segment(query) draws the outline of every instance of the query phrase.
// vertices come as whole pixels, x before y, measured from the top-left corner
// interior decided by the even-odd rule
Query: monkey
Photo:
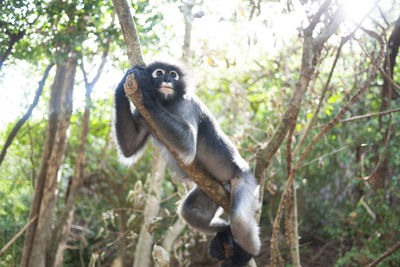
[[[139,158],[147,141],[151,137],[156,145],[163,151],[168,163],[179,179],[186,180],[190,178],[171,155],[162,143],[153,135],[152,130],[138,110],[132,108],[124,90],[124,84],[128,75],[133,73],[137,82],[141,95],[143,105],[154,124],[155,130],[177,154],[180,160],[186,165],[195,162],[199,163],[211,177],[220,182],[231,194],[232,207],[229,217],[229,222],[216,215],[219,206],[196,185],[185,197],[178,209],[179,215],[186,221],[189,226],[206,234],[216,234],[210,242],[208,251],[211,256],[221,261],[221,266],[242,267],[254,256],[258,255],[261,245],[258,224],[255,218],[255,214],[259,207],[258,193],[259,187],[255,178],[252,173],[248,164],[240,155],[238,151],[221,129],[215,118],[200,99],[188,88],[185,71],[179,65],[156,61],[146,67],[136,66],[127,71],[125,75],[115,90],[115,118],[113,124],[118,152],[123,163],[131,164]],[[229,256],[225,256],[225,244],[232,248],[233,253]]]

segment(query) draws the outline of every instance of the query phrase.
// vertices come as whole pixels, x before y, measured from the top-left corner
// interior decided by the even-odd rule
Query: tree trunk
[[[148,267],[152,266],[151,254],[152,250],[153,240],[153,235],[148,232],[148,227],[151,222],[152,218],[158,215],[160,207],[160,197],[162,190],[162,181],[164,177],[166,163],[162,156],[161,152],[157,148],[153,156],[151,177],[149,181],[148,180],[149,188],[146,206],[144,212],[144,222],[141,228],[137,245],[135,255],[134,267]]]
[[[49,116],[44,147],[33,198],[29,216],[29,220],[38,215],[38,219],[28,228],[25,239],[23,253],[21,261],[21,267],[33,266],[38,267],[45,267],[47,254],[50,244],[53,225],[53,215],[57,198],[57,192],[58,186],[57,175],[64,156],[66,141],[66,134],[69,127],[72,108],[72,97],[74,80],[77,63],[75,59],[69,58],[64,62],[57,65],[56,77],[51,89],[51,95],[49,107]]]
[[[171,254],[173,248],[173,244],[178,237],[184,229],[186,225],[186,223],[179,217],[177,221],[166,231],[164,239],[162,243],[162,247],[169,253]]]
[[[79,189],[83,182],[84,173],[83,173],[85,153],[85,147],[89,130],[91,102],[91,94],[95,85],[99,79],[105,65],[109,49],[110,39],[106,39],[106,47],[102,56],[102,60],[96,75],[93,80],[89,82],[82,62],[80,66],[84,77],[86,91],[85,92],[85,107],[81,127],[80,141],[78,149],[77,156],[75,163],[74,176],[73,176],[65,198],[65,205],[63,210],[57,221],[57,225],[52,234],[52,244],[48,254],[47,265],[50,266],[62,266],[62,262],[65,248],[66,248],[67,239],[72,223],[74,215],[76,198],[77,198]]]
[[[399,17],[395,24],[395,25],[388,42],[388,51],[389,55],[385,58],[384,65],[384,70],[389,72],[390,78],[393,78],[393,73],[400,44],[400,19]],[[391,179],[389,161],[390,155],[387,153],[390,151],[386,151],[385,155],[379,155],[379,152],[376,157],[378,162],[380,157],[385,157],[381,163],[378,167],[374,176],[374,187],[375,191],[385,188],[385,181]],[[382,103],[381,104],[380,111],[385,111],[389,109],[391,100],[393,95],[391,82],[388,78],[384,77],[384,83],[382,87],[381,99]],[[377,146],[381,146],[385,144],[386,136],[388,134],[388,130],[386,130],[382,140],[378,144]],[[384,126],[380,116],[379,120],[380,128],[384,130]]]
[[[182,59],[186,62],[188,62],[191,56],[191,40],[192,22],[193,18],[192,17],[192,10],[195,4],[191,3],[184,3],[182,7],[181,6],[181,11],[184,17],[185,27],[184,39]]]
[[[62,266],[62,262],[68,236],[72,222],[75,209],[75,204],[79,189],[83,180],[83,166],[85,154],[85,150],[86,138],[89,131],[90,101],[90,96],[91,88],[86,88],[86,104],[83,116],[79,147],[75,164],[74,175],[72,179],[70,187],[66,196],[66,204],[58,220],[57,225],[54,231],[52,239],[52,244],[48,254],[48,266]]]

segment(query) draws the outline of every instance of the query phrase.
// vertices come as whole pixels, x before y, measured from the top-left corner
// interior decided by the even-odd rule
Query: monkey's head
[[[151,74],[153,83],[155,90],[156,95],[162,100],[166,101],[174,99],[182,96],[185,94],[185,90],[184,74],[182,70],[178,66],[166,63],[160,62],[154,62],[147,66],[147,71]]]

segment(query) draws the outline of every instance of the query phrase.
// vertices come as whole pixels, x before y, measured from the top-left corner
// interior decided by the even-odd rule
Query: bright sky
[[[239,7],[248,4],[238,0],[205,0],[202,9],[206,14],[203,18],[194,20],[192,36],[192,50],[203,49],[200,38],[207,38],[207,47],[217,50],[221,50],[229,56],[235,57],[239,64],[252,53],[259,54],[259,49],[267,50],[271,57],[276,51],[296,33],[306,15],[298,1],[294,1],[296,13],[282,14],[282,4],[273,2],[263,3],[269,7],[264,9],[262,16],[254,16],[253,20],[249,22],[246,14],[241,14]],[[4,127],[8,122],[20,117],[25,113],[33,98],[38,85],[37,83],[41,78],[43,70],[33,71],[28,64],[22,62],[15,66],[9,66],[3,67],[3,72],[0,77],[0,106],[3,110],[0,114],[0,127]],[[166,22],[157,26],[172,25],[177,37],[171,44],[170,50],[179,52],[179,58],[184,29],[182,17],[177,7],[171,4],[163,8],[163,14]],[[345,27],[353,29],[353,22],[360,21],[373,4],[374,0],[343,0],[347,17]],[[123,75],[123,71],[114,69],[108,64],[94,91],[94,97],[104,97],[110,94]],[[74,107],[82,106],[84,95],[84,87],[81,82],[74,89]],[[257,38],[257,44],[253,50],[241,51],[240,44],[246,45],[248,35]],[[221,21],[220,18],[230,18],[237,10],[239,23],[235,25],[227,21]],[[46,111],[34,110],[33,117],[47,116]],[[231,43],[239,44],[235,51],[224,50]],[[51,85],[55,69],[53,67],[52,74],[48,79],[45,86]],[[266,32],[266,20],[271,31]],[[79,70],[77,80],[82,80]],[[382,0],[381,2],[390,2],[390,0]],[[152,58],[145,58],[148,62]]]

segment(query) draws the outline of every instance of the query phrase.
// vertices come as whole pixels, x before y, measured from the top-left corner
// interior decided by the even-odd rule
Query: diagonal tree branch
[[[208,195],[219,205],[225,209],[225,211],[229,212],[231,208],[230,197],[228,192],[217,180],[213,178],[198,164],[194,162],[186,166],[180,159],[176,151],[168,145],[163,136],[156,132],[154,122],[150,118],[147,111],[144,107],[141,101],[141,95],[133,73],[127,76],[124,86],[125,91],[129,99],[133,102],[136,107],[146,120],[149,125],[152,129],[153,134],[165,145],[168,150],[178,163],[198,186]]]
[[[134,21],[132,15],[130,14],[129,7],[130,9],[128,2],[125,0],[113,0],[113,4],[119,20],[123,34],[125,42],[127,46],[127,50],[128,58],[130,62],[131,66],[140,65],[146,65],[143,59],[140,43]]]
[[[184,170],[201,189],[219,205],[229,212],[231,208],[230,194],[223,186],[200,166],[196,164],[185,165],[179,158],[174,150],[168,146],[163,137],[154,130],[154,124],[149,117],[146,110],[141,103],[141,98],[134,75],[132,74],[127,77],[125,85],[125,91],[128,97],[133,103],[146,120],[146,121],[152,129],[154,134],[166,147],[179,164]],[[131,65],[145,65],[143,60],[139,41],[135,25],[129,10],[129,6],[126,0],[113,0],[113,3],[120,22],[126,44]]]

